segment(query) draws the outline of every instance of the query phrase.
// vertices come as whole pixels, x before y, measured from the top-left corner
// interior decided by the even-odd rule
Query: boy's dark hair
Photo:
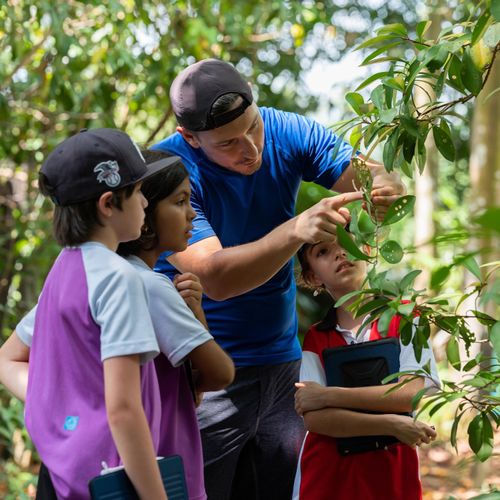
[[[74,246],[88,241],[95,228],[102,225],[98,218],[97,205],[98,198],[70,205],[61,206],[56,204],[54,208],[53,231],[55,237],[58,243],[62,246]],[[121,210],[123,201],[131,196],[136,185],[130,185],[112,192],[112,204]],[[54,194],[54,189],[49,183],[47,177],[41,172],[38,180],[41,193],[51,198]]]
[[[148,205],[145,210],[145,222],[141,232],[141,236],[136,240],[120,243],[116,252],[122,256],[137,255],[143,250],[148,251],[156,247],[159,242],[155,225],[155,213],[158,203],[172,194],[175,190],[189,175],[187,170],[180,160],[143,182],[141,190],[148,202]],[[147,164],[153,163],[161,159],[173,156],[162,151],[150,150],[141,150]]]

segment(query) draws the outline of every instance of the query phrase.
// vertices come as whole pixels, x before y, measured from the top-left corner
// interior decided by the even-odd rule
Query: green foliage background
[[[318,103],[305,86],[304,75],[316,61],[336,61],[374,32],[374,26],[403,24],[408,33],[415,32],[424,3],[405,0],[387,2],[328,0],[322,2],[304,1],[154,1],[115,0],[93,1],[8,0],[0,5],[0,248],[0,339],[8,336],[24,313],[33,306],[51,262],[59,250],[52,237],[50,206],[38,194],[35,180],[38,168],[54,145],[84,127],[115,127],[125,130],[138,142],[149,145],[171,133],[175,126],[167,92],[175,75],[188,64],[205,57],[217,57],[234,63],[251,83],[259,104],[303,113],[314,112]],[[31,483],[32,447],[22,426],[22,406],[0,388],[0,481],[8,484],[0,496],[15,498],[25,496]],[[469,125],[464,121],[454,125],[455,162],[441,161],[438,226],[463,232],[467,215]],[[315,300],[307,293],[301,292],[298,297],[301,331],[317,319],[327,305],[326,299]],[[477,23],[476,5],[466,2],[446,2],[447,14],[454,23],[466,20]],[[393,236],[407,251],[406,267],[415,265],[407,248],[412,242],[413,221],[404,221],[393,228]],[[302,211],[327,193],[316,185],[303,184],[296,210]],[[448,268],[453,286],[459,287],[459,278],[453,278],[456,268],[439,259],[432,264],[435,269]],[[405,57],[402,45],[387,48],[389,57]],[[352,117],[352,111],[344,103],[330,102],[347,117]],[[471,116],[472,102],[464,102],[459,110],[462,115]],[[498,8],[498,2],[483,2],[482,8]]]

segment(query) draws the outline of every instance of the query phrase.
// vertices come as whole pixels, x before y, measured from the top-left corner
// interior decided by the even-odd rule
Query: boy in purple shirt
[[[17,396],[26,400],[26,425],[41,458],[49,470],[58,498],[79,499],[88,498],[88,481],[98,475],[103,461],[112,467],[122,463],[140,498],[167,499],[156,462],[160,416],[158,385],[152,361],[159,351],[141,278],[131,265],[115,254],[118,243],[136,239],[140,234],[147,202],[140,190],[142,181],[178,160],[169,158],[148,166],[134,142],[124,133],[111,129],[95,129],[81,132],[63,142],[49,155],[40,172],[40,190],[55,202],[54,229],[57,240],[64,247],[48,275],[37,305],[20,323],[2,349],[8,357],[19,361],[16,367],[0,371],[0,381]],[[29,356],[28,388],[25,392]],[[31,349],[27,346],[32,335]]]

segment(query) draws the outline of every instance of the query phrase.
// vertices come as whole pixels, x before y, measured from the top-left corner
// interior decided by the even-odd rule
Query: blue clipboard
[[[398,338],[393,337],[333,348],[328,348],[323,351],[323,359],[327,382],[327,386],[350,387],[361,387],[381,385],[382,380],[389,375],[400,371],[400,344]],[[395,436],[360,436],[336,439],[338,452],[344,456],[370,451],[385,450],[388,446],[399,442]],[[397,382],[397,378],[393,382]]]
[[[116,471],[104,474],[96,477],[89,482],[89,491],[93,500],[140,500],[131,482],[125,473],[124,468]],[[164,458],[158,459],[158,464],[165,489],[167,493],[169,500],[188,500],[188,495],[182,458],[178,454]]]
[[[388,375],[399,371],[400,344],[398,338],[391,337],[378,340],[325,349],[323,355],[326,377],[328,386],[353,387],[360,387],[380,385],[382,380]]]

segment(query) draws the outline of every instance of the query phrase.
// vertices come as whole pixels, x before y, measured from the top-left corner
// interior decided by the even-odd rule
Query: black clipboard
[[[140,500],[131,482],[127,476],[124,469],[115,471],[98,476],[92,479],[89,483],[89,489],[92,500]],[[188,500],[188,495],[182,458],[178,454],[164,458],[159,458],[158,463],[163,483],[168,496],[169,500]]]
[[[400,371],[399,359],[400,355],[400,347],[399,338],[392,337],[378,340],[325,349],[323,353],[323,357],[327,386],[351,387],[361,387],[381,385],[382,380],[389,375]],[[387,449],[388,446],[399,442],[394,436],[383,435],[385,436],[360,436],[336,439],[338,451],[343,456],[370,451]],[[396,378],[393,382],[397,382]]]

